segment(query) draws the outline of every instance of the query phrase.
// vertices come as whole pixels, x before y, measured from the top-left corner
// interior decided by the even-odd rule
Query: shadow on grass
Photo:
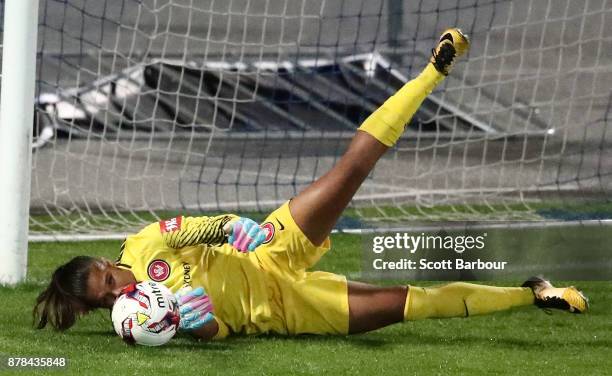
[[[220,351],[235,350],[241,350],[246,347],[250,347],[259,342],[274,341],[283,341],[296,343],[303,342],[322,344],[328,343],[332,346],[336,345],[341,341],[352,344],[359,347],[370,348],[384,348],[401,344],[391,338],[389,340],[364,336],[329,336],[309,335],[287,336],[272,334],[249,336],[233,336],[221,341],[204,341],[192,338],[188,335],[182,334],[163,346],[150,348],[159,350],[168,349],[191,349],[200,348],[204,350]],[[112,332],[87,330],[85,331],[75,332],[72,334],[81,337],[94,336],[100,338],[116,338],[118,343],[122,341]],[[128,348],[134,348],[132,345],[124,344]],[[146,348],[143,346],[136,346],[135,348]]]
[[[318,335],[304,334],[295,336],[272,334],[268,334],[257,337],[264,339],[272,339],[282,341],[287,341],[298,342],[302,341],[309,342],[337,344],[339,340],[351,344],[361,347],[368,348],[383,348],[399,344],[391,338],[387,339],[365,335],[352,335],[348,336],[334,335]],[[236,337],[239,338],[249,338],[247,337]]]
[[[431,334],[423,330],[416,330],[405,326],[400,333],[373,332],[362,334],[346,336],[334,335],[316,335],[306,334],[294,336],[274,334],[270,334],[251,336],[234,336],[222,341],[200,341],[183,332],[177,335],[174,340],[158,349],[191,349],[198,348],[215,351],[240,350],[255,343],[269,340],[296,343],[313,343],[334,346],[341,342],[358,347],[369,349],[387,349],[399,346],[417,346],[421,345],[438,346],[455,346],[484,345],[512,349],[533,350],[537,351],[543,348],[554,348],[571,346],[580,347],[580,346],[605,349],[612,348],[612,339],[591,337],[592,338],[570,338],[554,336],[541,336],[537,338],[527,338],[523,339],[501,334],[481,335],[465,333],[458,334],[454,332],[452,336],[446,336],[439,334]],[[100,329],[84,329],[70,332],[71,336],[86,338],[96,337],[101,338],[116,339],[119,344],[121,341],[112,330]]]
[[[222,341],[200,341],[191,338],[187,335],[181,335],[174,340],[163,346],[151,348],[147,351],[185,350],[192,350],[196,349],[221,352],[234,351],[240,351],[246,347],[252,347],[254,342],[271,340],[295,343],[304,342],[335,346],[340,342],[367,349],[387,350],[394,347],[413,346],[467,346],[482,345],[501,348],[539,351],[543,349],[573,346],[579,348],[584,347],[604,349],[612,348],[612,339],[591,339],[593,340],[558,338],[553,336],[534,339],[524,339],[495,336],[494,338],[465,334],[447,337],[420,332],[413,332],[407,331],[405,336],[389,335],[386,339],[384,334],[374,336],[367,334],[344,336],[328,336],[310,335],[288,336],[273,334],[257,336],[235,336]],[[70,334],[76,337],[116,338],[118,344],[122,342],[114,332],[102,330],[81,330]],[[125,344],[126,349],[141,349],[145,347]]]
[[[125,343],[112,331],[104,330],[84,329],[82,330],[74,331],[69,334],[71,336],[81,338],[94,338],[109,339],[125,346],[126,349],[132,348],[135,349],[151,349],[151,351],[164,351],[170,349],[187,349],[192,350],[195,348],[201,348],[209,351],[225,351],[240,348],[241,344],[237,342],[233,343],[230,341],[202,341],[192,338],[188,335],[182,334],[178,336],[173,340],[162,346],[156,347],[136,346]]]
[[[537,339],[522,339],[499,336],[492,338],[466,334],[447,337],[432,335],[420,332],[401,338],[401,345],[479,345],[496,346],[510,349],[533,350],[537,351],[547,348],[557,348],[571,346],[575,347],[586,346],[593,348],[602,348],[607,349],[612,346],[612,340],[606,339],[592,339],[592,340],[559,338],[554,336],[546,337],[540,337]]]
[[[288,336],[273,334],[264,335],[255,337],[243,336],[232,337],[224,342],[236,347],[240,347],[247,344],[252,346],[252,340],[255,339],[264,341],[268,339],[277,341],[298,342],[302,341],[311,343],[337,345],[339,341],[359,347],[374,349],[386,349],[398,346],[413,346],[426,345],[437,346],[458,345],[462,346],[471,345],[477,345],[496,346],[511,349],[518,349],[541,350],[545,348],[558,348],[572,346],[579,348],[582,346],[594,348],[608,349],[612,347],[612,340],[603,338],[581,339],[570,339],[553,336],[534,339],[521,339],[513,337],[495,336],[493,338],[466,334],[449,337],[438,335],[431,335],[423,331],[416,332],[407,330],[404,335],[391,334],[387,336],[383,333],[370,333],[346,336],[332,336],[310,335]]]

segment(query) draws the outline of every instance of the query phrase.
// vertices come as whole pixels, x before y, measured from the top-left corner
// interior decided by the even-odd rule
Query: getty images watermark
[[[369,279],[437,280],[493,280],[524,279],[534,275],[542,274],[550,278],[561,280],[609,280],[612,276],[612,262],[607,244],[612,243],[612,234],[607,227],[576,228],[559,226],[555,227],[464,229],[433,229],[429,231],[398,231],[382,233],[365,233],[361,235],[363,251],[362,262],[362,278]]]
[[[401,251],[411,256],[423,254],[423,251],[439,251],[438,257],[444,252],[452,252],[451,257],[440,260],[437,256],[433,260],[426,257],[403,257],[399,259],[386,259],[382,257],[372,259],[372,268],[376,270],[459,270],[467,269],[494,270],[503,270],[509,262],[505,261],[484,261],[479,258],[475,260],[456,257],[457,255],[472,251],[481,251],[485,248],[486,232],[476,236],[468,235],[434,235],[422,233],[416,235],[407,233],[397,233],[390,235],[380,235],[372,237],[372,253],[379,255],[391,251]]]
[[[363,235],[364,254],[362,269],[363,277],[377,279],[447,280],[495,279],[500,273],[505,272],[510,263],[506,258],[497,256],[488,250],[489,235],[487,231],[476,232],[472,231],[449,233],[441,230],[435,233],[405,231],[399,232]],[[491,275],[496,272],[496,276]]]

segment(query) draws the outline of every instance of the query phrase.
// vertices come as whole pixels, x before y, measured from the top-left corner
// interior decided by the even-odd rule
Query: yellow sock
[[[410,120],[423,101],[431,92],[445,77],[442,73],[438,72],[430,62],[423,71],[415,78],[407,83],[364,121],[359,129],[368,133],[385,145],[389,147],[393,146],[397,141],[403,132],[405,126]]]
[[[479,315],[507,309],[512,307],[530,305],[534,303],[534,296],[531,288],[513,287],[497,287],[466,283],[454,282],[440,287],[426,288],[410,286],[404,310],[404,320],[415,320],[429,318],[465,317],[473,315]]]

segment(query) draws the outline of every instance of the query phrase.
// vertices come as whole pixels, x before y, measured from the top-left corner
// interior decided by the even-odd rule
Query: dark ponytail
[[[99,259],[87,256],[77,256],[67,263],[57,268],[53,274],[48,287],[37,297],[35,306],[33,310],[34,325],[37,329],[43,329],[48,323],[57,330],[63,331],[71,327],[80,315],[87,312],[91,307],[86,303],[87,285],[88,279],[91,266]]]

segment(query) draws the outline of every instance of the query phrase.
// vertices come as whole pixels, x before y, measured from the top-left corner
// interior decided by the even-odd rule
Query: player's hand
[[[267,230],[263,229],[254,221],[248,218],[241,217],[237,220],[229,222],[224,226],[224,231],[229,235],[228,242],[231,246],[244,253],[253,251],[266,240]]]
[[[175,295],[179,305],[180,321],[179,328],[183,330],[195,330],[200,328],[214,319],[212,314],[213,306],[203,287],[194,288],[187,286],[180,289]]]

